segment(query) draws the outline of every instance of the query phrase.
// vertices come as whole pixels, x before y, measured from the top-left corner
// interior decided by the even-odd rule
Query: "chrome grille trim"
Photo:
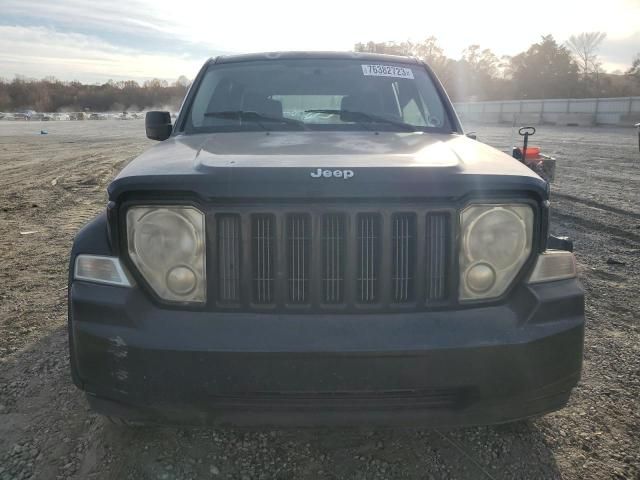
[[[393,263],[392,292],[392,297],[394,302],[399,303],[406,302],[413,299],[413,284],[414,276],[413,272],[415,259],[415,218],[413,214],[407,213],[393,215],[392,231],[393,239],[393,247],[392,259]]]
[[[345,227],[344,216],[337,214],[328,214],[323,216],[322,236],[323,262],[323,275],[322,279],[323,289],[323,294],[322,298],[325,303],[332,304],[338,304],[343,302],[344,296],[344,275]]]
[[[377,301],[377,273],[379,261],[379,255],[378,246],[380,219],[378,215],[374,214],[359,214],[358,219],[359,264],[358,267],[358,281],[359,287],[358,296],[358,300],[363,303],[371,303]]]
[[[258,304],[269,304],[273,303],[274,284],[273,271],[275,248],[274,244],[275,223],[272,215],[255,215],[252,222],[253,250],[254,294],[254,302]]]
[[[217,219],[218,247],[218,260],[219,264],[218,273],[218,291],[219,299],[224,302],[236,302],[240,300],[240,219],[238,215],[232,214],[228,215],[219,215]]]
[[[449,215],[442,213],[431,213],[427,215],[427,229],[425,238],[427,239],[426,273],[427,279],[427,289],[426,296],[428,302],[442,301],[446,296],[447,290],[447,275],[446,268],[449,264],[449,246],[447,240],[449,228]]]
[[[308,297],[310,266],[309,246],[311,241],[309,216],[305,214],[295,214],[289,216],[287,220],[288,252],[289,263],[288,274],[288,281],[289,301],[292,303],[302,304],[308,302]]]

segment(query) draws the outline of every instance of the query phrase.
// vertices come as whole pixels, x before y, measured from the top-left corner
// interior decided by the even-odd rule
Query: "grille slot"
[[[240,220],[238,215],[220,215],[217,219],[218,253],[218,291],[219,299],[224,302],[235,302],[239,301],[240,293]]]
[[[362,303],[375,303],[378,297],[378,274],[380,255],[380,217],[376,214],[360,214],[358,217],[358,243],[359,247],[358,264],[358,301]]]
[[[295,214],[289,216],[287,221],[288,253],[289,263],[288,267],[289,299],[290,302],[300,304],[308,302],[309,275],[310,273],[310,245],[311,237],[309,216],[304,214]]]
[[[427,215],[426,248],[426,279],[427,291],[426,293],[427,301],[431,302],[440,301],[446,298],[447,294],[447,266],[449,262],[450,249],[449,248],[450,226],[449,215],[445,213],[431,213]]]
[[[401,213],[393,216],[392,227],[392,243],[393,247],[392,258],[392,287],[393,301],[397,303],[407,302],[413,300],[414,275],[415,261],[415,217],[413,214]]]
[[[253,298],[255,303],[260,304],[269,304],[273,303],[274,290],[274,265],[275,247],[274,243],[275,225],[275,221],[273,215],[254,215],[252,218],[252,248],[253,280]]]
[[[344,302],[344,257],[346,249],[345,242],[345,223],[343,215],[335,214],[328,214],[323,217],[322,233],[323,269],[323,275],[322,279],[323,291],[322,297],[324,302],[328,304],[338,304]]]

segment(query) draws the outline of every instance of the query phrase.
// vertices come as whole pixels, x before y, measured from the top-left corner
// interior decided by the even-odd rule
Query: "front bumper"
[[[99,412],[138,420],[188,424],[216,423],[240,425],[405,425],[444,426],[501,423],[541,414],[563,407],[580,377],[584,328],[584,292],[576,279],[518,287],[504,304],[447,311],[392,314],[294,314],[218,313],[169,309],[156,306],[140,289],[116,287],[77,281],[71,283],[69,319],[72,374],[76,384],[87,392],[91,405]]]

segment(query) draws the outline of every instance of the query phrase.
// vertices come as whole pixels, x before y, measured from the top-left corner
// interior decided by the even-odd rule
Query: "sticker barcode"
[[[368,65],[361,65],[364,76],[380,76],[389,77],[402,78],[415,79],[412,71],[410,68],[386,65],[380,65],[370,64]]]

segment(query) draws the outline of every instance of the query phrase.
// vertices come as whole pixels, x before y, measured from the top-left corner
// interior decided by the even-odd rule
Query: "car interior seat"
[[[242,111],[252,111],[262,115],[278,119],[283,118],[283,109],[282,102],[268,98],[265,94],[257,93],[245,93],[242,102]]]

